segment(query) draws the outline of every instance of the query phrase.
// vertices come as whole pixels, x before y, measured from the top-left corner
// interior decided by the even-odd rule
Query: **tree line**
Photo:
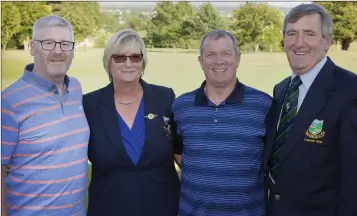
[[[95,38],[96,47],[103,47],[109,36],[123,28],[133,28],[143,37],[148,47],[163,48],[172,48],[195,49],[199,48],[199,40],[205,33],[213,29],[224,29],[232,32],[237,38],[242,50],[266,50],[271,52],[282,50],[282,31],[283,13],[278,9],[270,6],[266,3],[258,3],[250,2],[237,6],[233,11],[230,16],[224,17],[209,3],[205,3],[196,8],[188,2],[158,2],[152,12],[144,14],[138,10],[130,13],[102,11],[97,2],[50,2],[2,2],[1,6],[2,12],[2,21],[1,44],[3,50],[9,47],[26,48],[32,33],[32,27],[35,21],[40,17],[51,14],[57,14],[66,18],[71,22],[74,28],[75,38],[78,43],[87,37]],[[328,10],[334,22],[334,43],[341,44],[342,50],[348,50],[350,44],[357,39],[357,2],[318,2]]]

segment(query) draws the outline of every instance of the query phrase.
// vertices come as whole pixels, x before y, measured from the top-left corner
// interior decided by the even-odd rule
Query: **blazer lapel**
[[[277,130],[277,125],[279,121],[281,108],[283,104],[286,89],[290,83],[290,77],[288,77],[279,84],[276,87],[274,94],[276,98],[273,99],[276,101],[272,106],[271,121],[271,124],[267,125],[272,127],[267,129],[269,135],[266,142],[267,144],[267,150],[265,154],[266,154],[264,162],[264,167],[267,168],[268,166],[268,162],[275,143],[275,141]]]
[[[328,57],[328,60],[315,79],[310,88],[300,108],[293,124],[284,148],[282,148],[281,157],[280,161],[283,162],[291,152],[298,142],[298,141],[303,140],[306,131],[316,116],[320,111],[324,105],[326,100],[326,94],[331,87],[333,79],[333,72],[335,65]]]
[[[113,84],[111,83],[103,89],[101,96],[101,103],[99,109],[100,113],[103,123],[106,132],[111,145],[116,152],[123,160],[128,166],[134,166],[134,165],[127,154],[121,139],[119,121],[118,123],[118,118],[114,102],[114,91]]]
[[[160,118],[162,118],[163,117],[158,114],[159,108],[159,101],[155,100],[157,99],[155,94],[150,85],[145,82],[145,81],[141,79],[140,82],[143,88],[144,94],[144,114],[145,128],[146,132],[144,144],[141,155],[138,162],[138,166],[141,165],[151,157],[150,151],[152,148],[155,142],[156,134],[157,134],[160,123]]]

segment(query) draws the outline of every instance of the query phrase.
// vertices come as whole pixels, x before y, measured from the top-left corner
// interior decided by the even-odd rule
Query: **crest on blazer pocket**
[[[323,138],[325,136],[325,132],[323,130],[323,126],[324,120],[321,120],[315,119],[311,124],[305,133],[305,134],[308,138],[303,139],[308,142],[315,143],[322,143],[321,138]]]

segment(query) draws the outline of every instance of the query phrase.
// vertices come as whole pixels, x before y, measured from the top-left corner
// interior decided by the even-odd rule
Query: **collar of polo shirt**
[[[224,102],[226,104],[234,104],[242,102],[244,98],[244,84],[242,84],[237,78],[237,81],[235,87],[232,92],[227,98]],[[200,87],[197,90],[195,93],[195,97],[194,104],[198,106],[208,106],[209,102],[209,100],[206,94],[205,93],[204,88],[206,84],[206,80],[205,82],[204,80]]]
[[[45,90],[46,91],[51,91],[55,88],[56,90],[56,86],[50,81],[33,72],[34,65],[33,63],[31,64],[26,65],[25,70],[23,77],[24,80],[37,86]],[[68,89],[69,83],[69,78],[66,74],[64,79],[65,85],[65,89]]]

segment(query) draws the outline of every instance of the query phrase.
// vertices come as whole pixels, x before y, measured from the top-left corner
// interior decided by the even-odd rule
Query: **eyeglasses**
[[[126,55],[118,54],[113,54],[112,56],[113,60],[117,63],[125,63],[128,57],[129,57],[130,61],[133,63],[139,63],[143,58],[143,54],[135,54],[127,56]]]
[[[56,42],[51,40],[35,40],[37,39],[33,40],[36,41],[40,42],[42,47],[44,50],[51,51],[55,49],[57,43],[58,44],[59,44],[62,51],[69,51],[73,50],[75,42],[67,41]]]

